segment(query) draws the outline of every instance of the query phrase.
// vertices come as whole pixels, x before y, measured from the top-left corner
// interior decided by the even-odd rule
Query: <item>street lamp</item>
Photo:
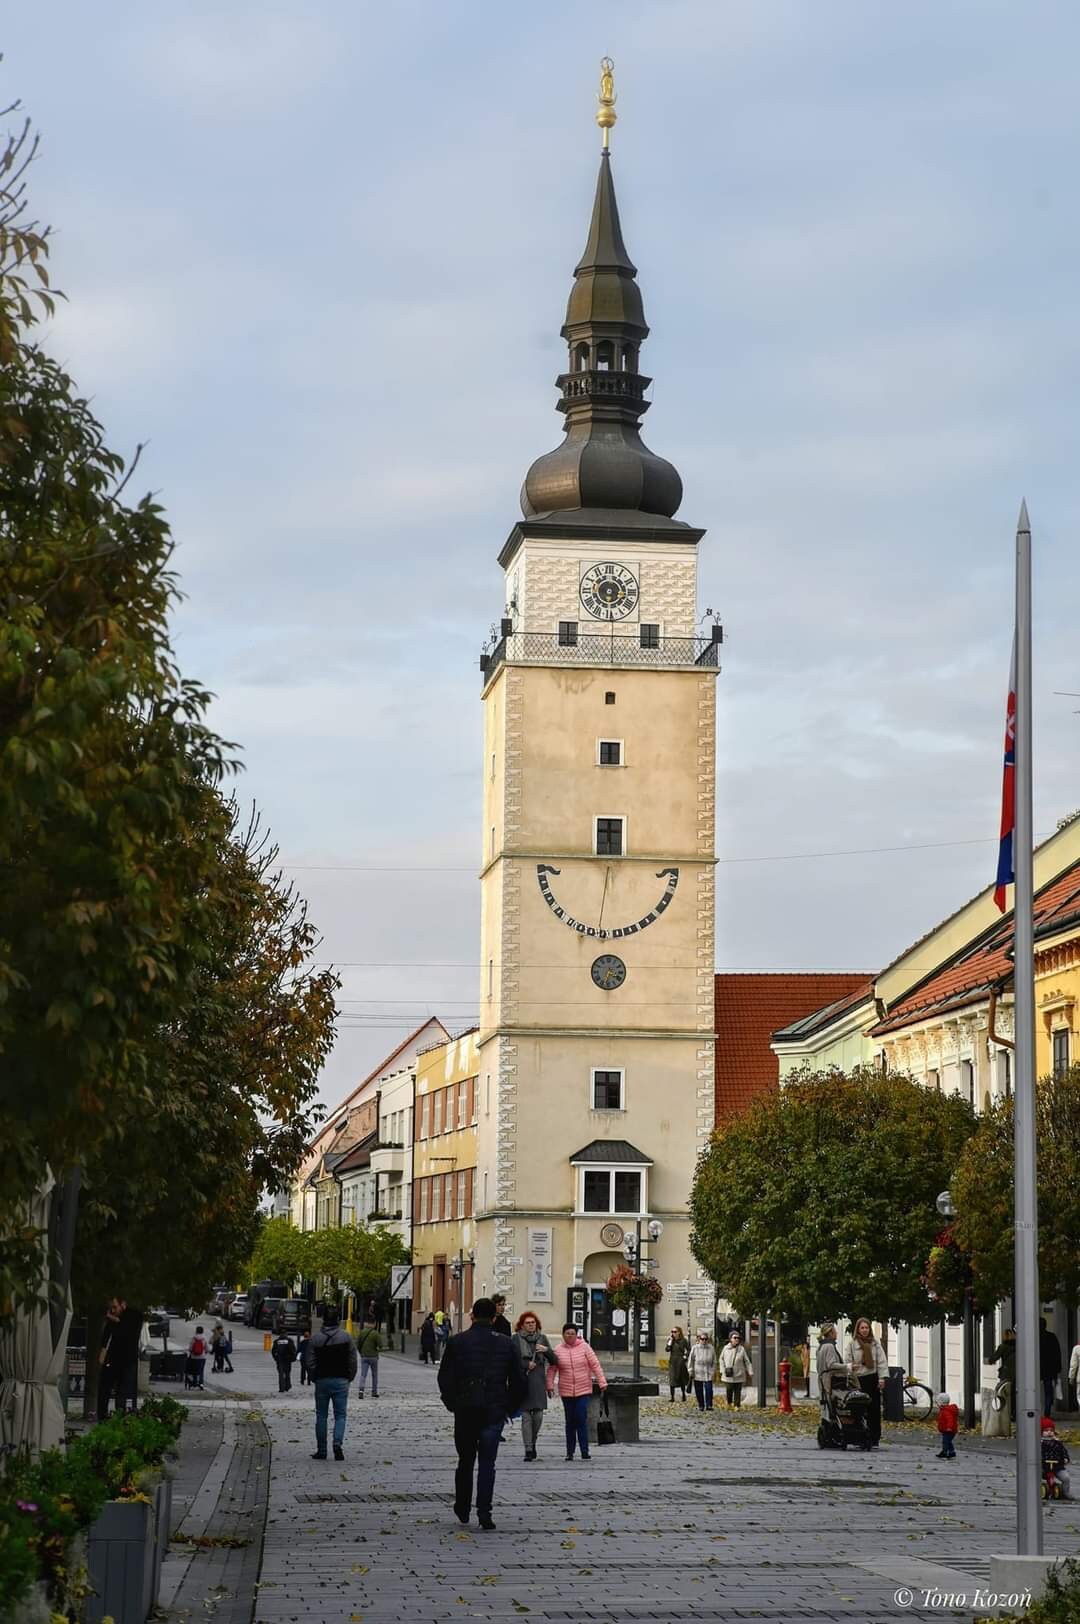
[[[974,1427],[975,1420],[973,1315],[970,1289],[965,1285],[963,1296],[963,1376],[965,1392],[964,1397],[964,1426],[969,1430]],[[951,1222],[957,1211],[950,1189],[946,1189],[939,1194],[935,1204],[938,1215]],[[942,1329],[942,1364],[943,1388],[945,1373],[945,1329],[943,1320]]]
[[[624,1243],[624,1254],[629,1265],[642,1275],[645,1271],[645,1264],[642,1258],[642,1218],[637,1217],[634,1234],[627,1233]],[[640,1357],[641,1351],[641,1306],[635,1303],[633,1315],[633,1354],[632,1373],[635,1380],[639,1380],[641,1375]],[[658,1242],[663,1232],[663,1223],[657,1219],[649,1219],[646,1232],[648,1240],[652,1243]]]

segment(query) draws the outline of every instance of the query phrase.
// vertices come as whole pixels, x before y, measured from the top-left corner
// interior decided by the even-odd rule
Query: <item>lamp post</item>
[[[964,1399],[964,1427],[971,1431],[975,1423],[973,1316],[970,1290],[965,1286],[963,1297],[963,1327],[962,1332]],[[950,1221],[956,1216],[956,1208],[950,1190],[946,1189],[937,1196],[935,1205],[939,1215]],[[945,1373],[943,1360],[943,1389],[945,1384]]]
[[[451,1278],[457,1283],[458,1307],[458,1328],[459,1334],[463,1329],[464,1297],[463,1288],[464,1268],[466,1260],[471,1267],[475,1267],[475,1252],[471,1250],[466,1256],[463,1248],[459,1248],[458,1256],[450,1265]]]
[[[642,1217],[636,1219],[634,1235],[627,1234],[624,1243],[624,1254],[628,1264],[640,1274],[645,1272],[642,1257]],[[632,1372],[634,1380],[640,1380],[641,1373],[640,1358],[640,1350],[641,1310],[640,1305],[635,1302],[633,1313],[633,1353]],[[663,1232],[663,1225],[658,1219],[650,1219],[647,1226],[648,1239],[652,1243],[658,1242]]]

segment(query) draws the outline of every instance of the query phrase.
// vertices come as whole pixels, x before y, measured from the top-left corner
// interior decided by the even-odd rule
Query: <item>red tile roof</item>
[[[892,1008],[885,1019],[872,1028],[871,1035],[878,1036],[966,1006],[987,996],[991,986],[1012,980],[1013,917],[1010,912],[948,964],[911,991]],[[1034,922],[1036,937],[1051,935],[1075,921],[1080,927],[1080,862],[1043,887],[1035,897]]]
[[[867,972],[775,973],[728,973],[715,975],[715,1103],[717,1120],[741,1111],[758,1095],[778,1090],[779,1063],[769,1044],[773,1032],[867,987]]]

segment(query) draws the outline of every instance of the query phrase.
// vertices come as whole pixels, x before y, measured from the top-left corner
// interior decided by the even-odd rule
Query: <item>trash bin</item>
[[[903,1393],[904,1367],[889,1367],[888,1375],[882,1384],[883,1420],[890,1422],[902,1422],[905,1418],[905,1410]]]

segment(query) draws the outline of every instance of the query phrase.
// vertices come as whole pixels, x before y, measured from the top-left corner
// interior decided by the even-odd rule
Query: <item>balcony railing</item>
[[[629,668],[719,668],[720,635],[708,637],[665,637],[643,644],[639,635],[628,635],[615,632],[579,632],[573,640],[562,640],[557,633],[518,631],[503,635],[491,650],[479,657],[484,684],[502,662]]]

